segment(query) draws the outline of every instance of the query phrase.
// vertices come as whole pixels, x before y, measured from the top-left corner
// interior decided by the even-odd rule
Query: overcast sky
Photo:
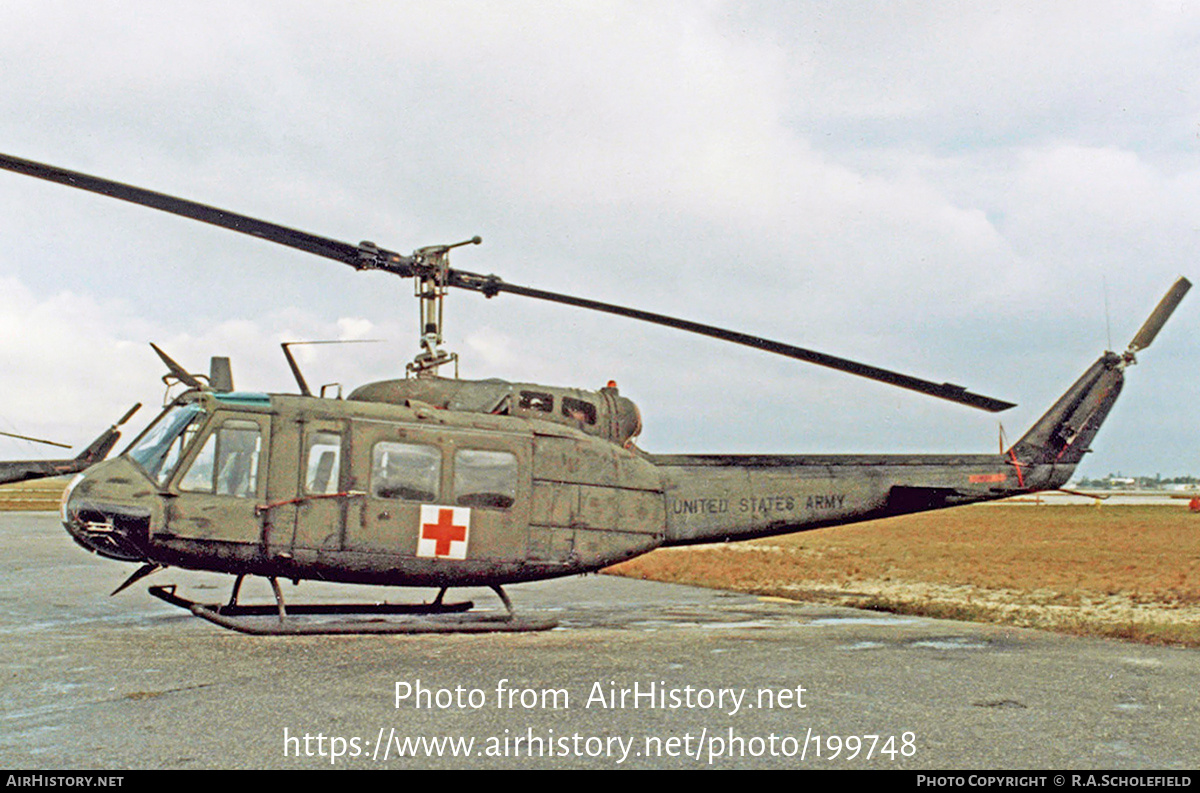
[[[151,188],[354,243],[366,239],[399,251],[481,235],[485,244],[456,251],[453,265],[521,284],[630,305],[816,349],[1019,402],[998,419],[1015,440],[1106,347],[1123,348],[1176,276],[1200,277],[1200,6],[1191,3],[669,2],[62,2],[9,0],[0,30],[0,151]],[[278,342],[291,339],[386,338],[386,343],[304,350],[308,381],[355,384],[398,375],[417,349],[413,285],[226,231],[14,174],[0,174],[0,429],[83,445],[137,400],[148,405],[130,426],[139,429],[162,404],[161,367],[147,343],[155,340],[191,369],[206,371],[209,355],[230,355],[239,389],[294,391]],[[997,416],[700,337],[515,297],[458,293],[448,304],[448,345],[462,356],[462,375],[598,388],[611,378],[643,409],[642,447],[654,452],[988,452],[997,448]],[[1191,295],[1130,374],[1125,392],[1080,473],[1200,474],[1200,294]],[[55,456],[50,448],[0,439],[0,458]]]

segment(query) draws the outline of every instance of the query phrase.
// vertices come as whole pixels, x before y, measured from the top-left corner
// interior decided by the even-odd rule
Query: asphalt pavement
[[[146,585],[174,583],[189,598],[220,603],[229,595],[230,577],[176,570],[162,571],[112,598],[108,595],[134,568],[93,556],[72,544],[52,513],[0,513],[0,651],[4,680],[0,700],[0,767],[12,769],[608,768],[1193,769],[1200,767],[1200,652],[756,598],[740,594],[594,575],[511,587],[509,593],[521,613],[558,619],[559,628],[539,633],[466,635],[251,636],[230,632],[148,596]],[[288,602],[346,597],[363,600],[431,599],[433,592],[300,583],[283,585]],[[248,581],[243,600],[271,601],[268,587]],[[484,609],[501,608],[487,589],[468,593]]]

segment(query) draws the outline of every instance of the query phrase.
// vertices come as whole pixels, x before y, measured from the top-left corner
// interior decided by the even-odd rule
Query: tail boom
[[[650,457],[664,474],[667,522],[664,545],[683,545],[751,539],[999,499],[1035,489],[1031,483],[1048,479],[1044,465],[1018,472],[1007,457],[997,454],[977,455],[841,455],[787,456],[667,455]]]

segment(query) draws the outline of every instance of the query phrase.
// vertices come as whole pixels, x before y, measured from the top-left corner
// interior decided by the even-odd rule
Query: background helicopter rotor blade
[[[973,393],[964,387],[949,383],[936,383],[843,358],[708,325],[593,300],[510,284],[493,275],[486,276],[447,268],[441,272],[433,259],[455,246],[432,246],[407,257],[366,242],[356,246],[195,202],[93,176],[11,156],[0,154],[0,168],[112,197],[244,233],[348,264],[358,270],[378,268],[402,277],[444,277],[447,285],[478,291],[489,297],[504,292],[619,315],[728,341],[826,367],[995,413],[1016,406],[1012,403]],[[156,346],[156,351],[170,367],[173,362]],[[183,382],[193,386],[194,378],[184,371]],[[1156,325],[1148,338],[1158,331]],[[479,243],[478,237],[467,242]]]
[[[1185,277],[1180,277],[1171,287],[1139,330],[1128,346],[1129,352],[1136,352],[1148,348],[1176,307],[1191,287],[1191,283]]]
[[[13,433],[0,431],[0,436],[4,436],[22,440],[28,441],[65,448],[71,448],[70,444],[65,444],[53,441],[26,436]]]
[[[848,373],[992,412],[998,412],[1012,408],[1016,404],[970,392],[965,387],[947,383],[937,383],[839,357],[752,335],[636,309],[507,283],[494,276],[484,276],[451,269],[448,281],[451,285],[479,291],[490,297],[503,292],[619,315],[747,346]]]
[[[0,153],[0,168],[111,197],[257,237],[348,264],[356,269],[386,269],[402,276],[412,275],[407,270],[413,258],[378,248],[368,242],[357,246],[214,207],[110,180]]]
[[[116,427],[120,427],[132,417],[143,405],[139,402],[130,408],[113,426]]]

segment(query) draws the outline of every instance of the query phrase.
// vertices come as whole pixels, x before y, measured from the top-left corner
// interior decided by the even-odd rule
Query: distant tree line
[[[1095,489],[1118,489],[1134,487],[1140,489],[1176,489],[1180,486],[1186,486],[1194,488],[1200,486],[1200,477],[1187,475],[1165,478],[1158,474],[1152,476],[1129,476],[1119,473],[1109,473],[1106,477],[1093,478],[1083,477],[1077,483],[1077,487]]]

